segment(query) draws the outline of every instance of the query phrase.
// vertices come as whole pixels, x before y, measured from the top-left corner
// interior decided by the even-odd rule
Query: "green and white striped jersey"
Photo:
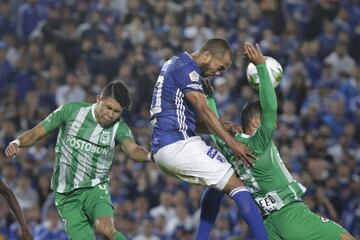
[[[46,129],[47,133],[59,128],[55,149],[56,159],[53,176],[52,175],[51,186],[52,190],[61,193],[66,193],[78,188],[88,187],[92,187],[104,182],[108,182],[108,173],[113,162],[115,151],[115,146],[122,143],[126,138],[133,139],[131,131],[125,122],[121,119],[108,126],[104,127],[97,123],[95,117],[95,104],[80,102],[63,104],[42,121],[42,126]]]

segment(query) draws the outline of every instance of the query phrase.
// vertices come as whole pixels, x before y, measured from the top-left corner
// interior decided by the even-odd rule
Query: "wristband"
[[[13,143],[17,145],[19,148],[20,144],[20,140],[18,139],[16,139],[11,142],[9,143],[12,144],[13,144]]]

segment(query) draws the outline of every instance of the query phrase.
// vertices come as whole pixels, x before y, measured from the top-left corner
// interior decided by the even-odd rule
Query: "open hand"
[[[258,44],[256,44],[256,48],[250,43],[249,42],[245,42],[244,47],[244,56],[249,59],[252,63],[256,65],[265,63],[265,59],[261,50]]]

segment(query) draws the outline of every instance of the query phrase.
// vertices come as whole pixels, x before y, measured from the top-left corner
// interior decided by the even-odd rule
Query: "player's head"
[[[227,41],[221,38],[214,38],[207,41],[203,47],[199,51],[199,57],[198,61],[201,71],[201,75],[206,78],[221,75],[222,72],[231,65],[232,61],[232,52],[230,47]]]
[[[124,109],[128,109],[130,107],[131,101],[127,88],[123,82],[117,81],[113,81],[106,86],[102,91],[100,96],[97,97],[96,101],[97,103],[95,112],[97,120],[101,125],[105,125],[110,124],[118,120],[121,114]]]
[[[256,129],[260,127],[261,119],[261,111],[260,102],[258,101],[254,101],[252,102],[248,102],[244,107],[241,113],[241,124],[243,128],[245,133],[249,135],[253,135]]]

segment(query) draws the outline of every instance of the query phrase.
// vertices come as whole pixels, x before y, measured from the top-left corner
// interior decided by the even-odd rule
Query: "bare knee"
[[[230,177],[230,178],[228,182],[226,184],[223,190],[224,193],[229,194],[233,189],[244,186],[243,180],[242,182],[238,177],[237,177],[235,173]]]
[[[113,219],[110,217],[103,217],[96,219],[95,224],[96,231],[103,239],[108,240],[114,240],[116,235],[116,231],[114,226]]]
[[[344,233],[343,235],[342,233],[340,239],[343,240],[352,240],[356,239],[354,238],[348,233]]]

